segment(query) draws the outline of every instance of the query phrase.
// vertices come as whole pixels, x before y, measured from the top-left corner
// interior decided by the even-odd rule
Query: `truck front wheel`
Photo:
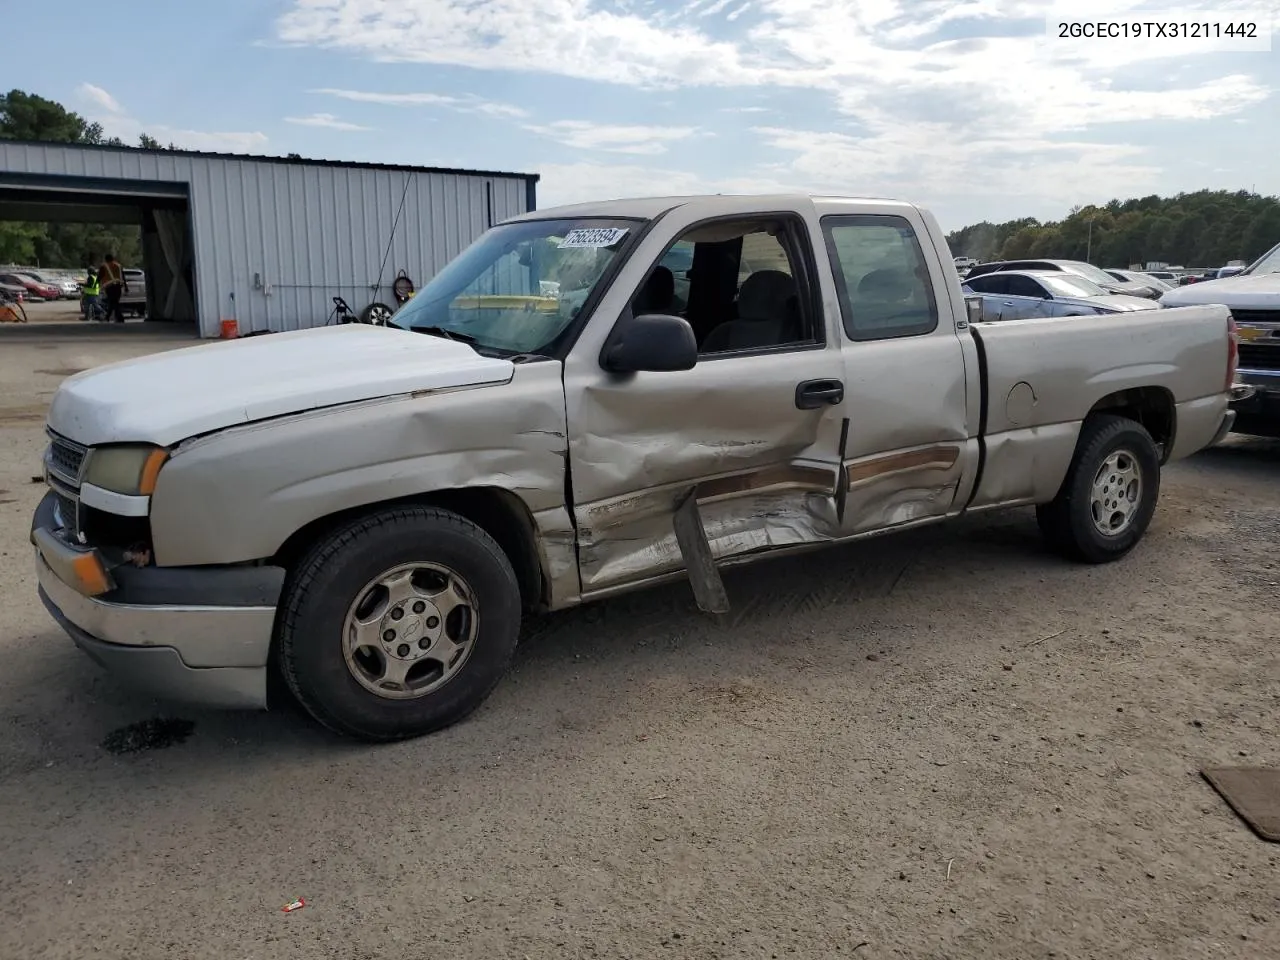
[[[1128,553],[1143,536],[1153,516],[1159,494],[1160,470],[1158,450],[1149,433],[1140,423],[1122,416],[1102,414],[1089,417],[1084,423],[1068,473],[1054,501],[1037,507],[1037,520],[1048,545],[1069,558],[1090,563],[1103,563],[1116,560]]]
[[[293,570],[284,597],[277,647],[278,666],[292,693],[315,719],[336,732],[368,741],[391,741],[422,735],[458,722],[482,703],[508,668],[517,641],[521,614],[520,588],[510,562],[497,543],[476,525],[449,510],[402,506],[350,522],[315,545]]]

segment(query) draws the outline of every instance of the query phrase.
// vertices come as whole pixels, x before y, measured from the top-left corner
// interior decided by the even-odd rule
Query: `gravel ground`
[[[1280,956],[1280,847],[1257,840],[1196,774],[1202,764],[1280,764],[1277,588],[1280,443],[1238,438],[1166,471],[1164,495],[1149,537],[1126,561],[1100,569],[1065,564],[1043,552],[1029,511],[978,518],[728,574],[734,609],[720,624],[695,612],[686,586],[646,592],[531,624],[511,676],[467,723],[417,742],[374,748],[336,741],[291,711],[244,715],[175,710],[130,695],[74,649],[38,605],[25,532],[36,500],[42,411],[59,378],[79,368],[184,342],[122,336],[0,341],[0,651],[0,958],[147,957],[808,958],[1179,958]],[[287,915],[279,908],[298,896],[308,905]]]

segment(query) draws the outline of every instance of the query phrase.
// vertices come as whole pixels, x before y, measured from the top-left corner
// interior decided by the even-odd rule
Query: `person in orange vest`
[[[122,295],[127,289],[127,285],[124,280],[123,269],[112,253],[108,253],[98,275],[99,279],[106,301],[106,321],[124,322],[124,318],[120,303]]]

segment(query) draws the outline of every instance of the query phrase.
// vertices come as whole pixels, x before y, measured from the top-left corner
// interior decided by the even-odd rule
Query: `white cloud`
[[[782,193],[805,189],[803,184],[764,177],[728,177],[721,179],[704,177],[692,172],[638,165],[580,162],[568,164],[543,164],[538,167],[542,178],[538,186],[539,207],[546,207],[579,202],[635,197],[676,196],[717,193],[738,194]]]
[[[485,0],[478,16],[476,0],[296,0],[276,24],[283,42],[340,50],[375,59],[545,74],[639,88],[779,88],[810,101],[805,120],[756,131],[781,166],[781,179],[849,193],[888,193],[923,198],[993,192],[1063,203],[1161,187],[1161,161],[1140,147],[1143,121],[1187,122],[1239,115],[1268,99],[1272,91],[1250,72],[1259,59],[1238,56],[1229,72],[1170,75],[1171,64],[1223,62],[1179,56],[1176,45],[1161,41],[1064,45],[1051,41],[1044,21],[1055,0],[756,0],[745,4],[700,0],[660,13],[650,4],[587,0]],[[1179,0],[1179,10],[1216,12],[1260,6],[1247,0]],[[642,167],[615,168],[628,184],[689,177]],[[664,140],[619,139],[632,153],[659,154]],[[1104,0],[1111,18],[1140,7],[1136,0]],[[580,147],[586,134],[562,126],[556,139]],[[723,21],[740,17],[733,40],[723,38]],[[627,129],[626,118],[612,117],[617,130]],[[590,149],[608,149],[608,140],[596,140]],[[1146,86],[1122,78],[1143,76]],[[555,124],[538,132],[557,135]]]
[[[368,131],[374,128],[345,121],[330,113],[315,113],[302,117],[286,117],[285,122],[296,125],[330,129],[338,131]]]
[[[119,102],[108,92],[102,88],[84,81],[78,88],[78,93],[85,99],[100,109],[113,114],[118,114],[123,112]]]
[[[437,106],[466,113],[475,113],[502,119],[516,119],[527,116],[527,111],[513,105],[487,100],[473,96],[462,97],[428,92],[388,93],[332,88],[318,88],[307,92],[331,96],[353,102],[395,106]]]
[[[547,136],[575,149],[600,151],[638,155],[654,155],[666,152],[669,143],[685,139],[697,132],[696,127],[677,127],[597,124],[578,120],[562,120],[543,125],[526,125],[525,129]]]
[[[175,128],[163,125],[153,125],[147,130],[160,141],[167,144],[171,142],[178,148],[199,151],[227,153],[261,153],[269,141],[269,137],[261,132],[207,131],[200,131]]]
[[[387,62],[413,62],[546,73],[607,82],[673,87],[692,81],[719,85],[721,77],[731,82],[747,82],[751,76],[734,44],[714,40],[693,26],[680,26],[636,13],[604,8],[587,0],[544,0],[536,5],[523,0],[487,0],[481,16],[472,0],[402,0],[394,5],[379,0],[295,0],[292,8],[277,20],[277,35],[282,42],[363,53]]]
[[[107,90],[85,83],[79,89],[79,93],[92,107],[84,112],[90,120],[100,123],[107,137],[117,137],[127,145],[136,146],[141,133],[147,133],[163,143],[183,149],[213,152],[246,153],[261,152],[270,139],[261,132],[236,132],[200,131],[142,122],[135,118]]]

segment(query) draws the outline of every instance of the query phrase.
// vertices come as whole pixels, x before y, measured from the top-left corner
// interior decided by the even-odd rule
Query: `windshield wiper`
[[[473,345],[477,342],[476,338],[471,336],[447,329],[441,326],[413,326],[408,329],[416,332]]]

